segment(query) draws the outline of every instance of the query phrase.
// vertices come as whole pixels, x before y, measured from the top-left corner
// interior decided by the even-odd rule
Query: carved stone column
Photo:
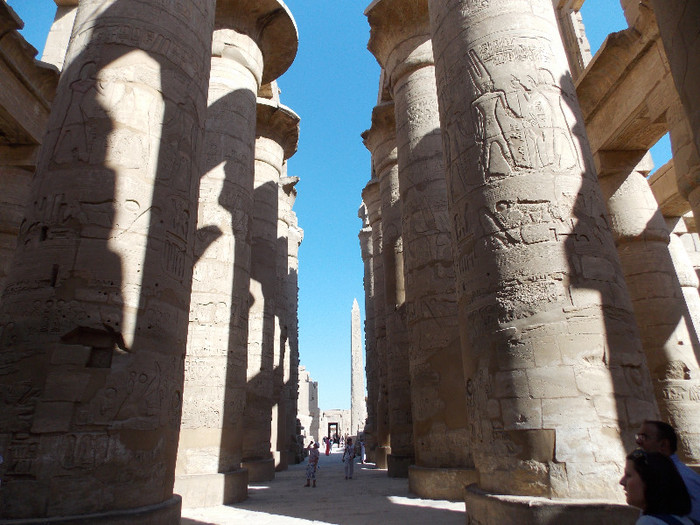
[[[57,6],[54,21],[47,36],[41,61],[52,64],[60,71],[64,68],[64,63],[77,13],[79,0],[55,0]]]
[[[700,19],[700,3],[696,0],[649,0],[653,8],[676,88],[678,92],[685,116],[691,130],[691,142],[694,146],[696,156],[700,158],[700,99],[697,94],[700,90],[700,40],[697,35],[697,24]],[[694,214],[697,206],[693,205],[694,215]]]
[[[694,142],[697,131],[693,131],[680,100],[675,100],[670,106],[666,113],[673,154],[673,162],[679,193],[689,202],[696,221],[700,218],[700,156]]]
[[[386,330],[385,301],[385,278],[382,251],[382,225],[381,204],[378,179],[374,176],[364,188],[362,194],[362,199],[366,206],[369,224],[372,236],[372,256],[374,331],[376,345],[377,365],[376,373],[377,381],[376,414],[376,446],[374,450],[374,458],[377,468],[385,469],[388,465],[387,458],[391,452],[390,401],[391,392],[388,382],[389,367],[395,364],[388,361]]]
[[[451,210],[456,246],[457,276],[467,392],[475,462],[483,491],[522,497],[501,497],[467,490],[468,518],[487,524],[498,522],[484,514],[499,509],[499,523],[518,515],[534,519],[550,507],[560,521],[583,523],[599,520],[601,508],[593,504],[568,505],[568,499],[620,499],[619,482],[623,457],[641,420],[658,414],[629,298],[582,124],[582,119],[550,0],[494,0],[476,3],[465,0],[429,0]]]
[[[293,303],[289,295],[288,281],[291,277],[289,265],[290,261],[289,244],[290,229],[296,220],[292,210],[296,197],[295,185],[299,182],[299,178],[287,176],[287,165],[285,161],[282,176],[279,181],[278,190],[277,251],[277,318],[276,353],[275,366],[275,381],[279,390],[277,416],[278,420],[276,436],[273,436],[274,449],[279,457],[277,471],[288,468],[289,463],[294,461],[294,454],[290,454],[292,439],[296,440],[296,403],[298,383],[298,354],[294,355],[291,345],[291,333],[296,327],[296,290],[294,290]]]
[[[378,369],[379,365],[375,333],[375,308],[373,262],[373,254],[372,233],[366,206],[363,202],[358,211],[358,216],[363,222],[363,227],[358,235],[359,239],[364,269],[363,281],[365,294],[365,324],[364,328],[365,338],[367,391],[367,422],[365,428],[366,455],[368,461],[374,462],[377,443],[377,407],[379,384]]]
[[[251,278],[248,338],[247,394],[244,418],[243,461],[242,465],[249,470],[249,480],[254,481],[266,481],[274,478],[275,460],[279,466],[279,453],[273,458],[271,437],[274,441],[276,451],[279,419],[278,415],[281,383],[275,380],[276,369],[280,364],[280,351],[278,326],[277,246],[278,188],[284,161],[295,152],[297,147],[299,118],[292,111],[272,100],[258,98],[256,135],[254,208],[252,234]]]
[[[219,4],[214,35],[202,177],[199,190],[198,229],[195,250],[197,261],[194,269],[182,420],[175,486],[186,507],[205,507],[240,501],[247,497],[248,472],[240,467],[242,456],[243,414],[246,392],[247,324],[251,250],[249,227],[252,213],[253,199],[256,99],[263,78],[280,76],[291,64],[295,54],[270,46],[280,34],[295,34],[296,30],[290,13],[279,9],[279,3],[269,3],[264,12],[245,7],[242,3],[230,0]],[[263,32],[257,30],[271,20],[270,28]],[[239,8],[234,12],[228,12],[237,2]]]
[[[466,401],[458,327],[452,245],[442,153],[442,147],[427,1],[381,0],[372,4],[366,11],[372,30],[368,47],[385,69],[389,87],[395,102],[398,179],[400,191],[407,322],[409,333],[409,376],[398,383],[410,387],[411,407],[406,411],[412,428],[412,440],[395,441],[395,437],[404,439],[404,427],[399,427],[399,436],[392,424],[392,454],[413,460],[411,451],[415,443],[415,468],[410,470],[410,488],[422,496],[460,498],[463,486],[471,477],[466,471],[463,480],[448,470],[428,471],[424,469],[468,469],[473,467],[467,432]]]
[[[18,252],[8,279],[1,310],[3,370],[0,389],[11,394],[0,414],[0,453],[5,458],[0,517],[84,522],[175,523],[180,519],[180,498],[173,495],[191,284],[199,162],[206,110],[215,1],[182,0],[163,10],[160,3],[131,0],[81,0],[66,61],[69,65],[62,73],[32,187],[26,219],[20,232]]]
[[[652,165],[649,156],[639,164],[640,152],[604,151],[597,154],[598,171],[603,195],[607,199],[612,228],[632,302],[654,387],[661,418],[673,425],[679,435],[679,453],[687,463],[700,463],[700,404],[694,392],[700,392],[700,371],[696,357],[700,351],[692,320],[669,247],[669,231],[645,177]]]

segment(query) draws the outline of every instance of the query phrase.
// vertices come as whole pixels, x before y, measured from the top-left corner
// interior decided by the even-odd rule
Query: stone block
[[[576,384],[574,370],[571,366],[561,366],[559,367],[540,367],[533,369],[527,370],[527,376],[531,394],[536,398],[545,399],[575,397],[579,394]]]
[[[74,410],[74,403],[70,402],[53,402],[41,401],[37,403],[32,429],[32,433],[63,432],[68,432],[70,427]]]
[[[497,399],[508,398],[527,398],[530,394],[530,389],[528,385],[528,376],[525,370],[510,370],[512,371],[498,372],[493,377],[492,396]]]
[[[464,492],[467,486],[478,482],[478,473],[477,469],[455,468],[429,468],[411,465],[408,473],[409,491],[422,498],[456,501],[462,501],[464,497]]]
[[[183,508],[191,508],[210,507],[240,502],[248,498],[248,473],[246,469],[239,469],[226,473],[210,474],[191,476],[178,476],[175,481],[174,492],[182,497]]]
[[[576,386],[581,393],[588,396],[595,396],[606,395],[613,391],[612,379],[608,370],[599,366],[592,365],[588,366],[581,364],[574,368]]]
[[[577,398],[553,399],[542,399],[542,418],[543,426],[547,428],[558,428],[565,421],[575,421],[582,426],[597,426],[599,423],[592,400],[588,400],[581,397]]]
[[[542,428],[542,409],[540,400],[527,398],[523,399],[505,399],[500,401],[503,424],[505,430],[526,429],[537,429]]]

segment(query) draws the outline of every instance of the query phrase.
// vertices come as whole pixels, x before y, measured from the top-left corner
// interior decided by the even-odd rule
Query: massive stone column
[[[276,369],[280,366],[280,351],[278,326],[277,246],[278,188],[284,161],[297,150],[299,118],[289,109],[272,100],[258,97],[256,130],[254,207],[252,235],[251,278],[248,336],[247,393],[244,417],[243,466],[249,470],[249,480],[254,481],[266,481],[274,478],[275,461],[279,462],[279,453],[273,458],[271,437],[277,447],[279,401],[281,393],[281,383],[275,380]]]
[[[403,246],[401,234],[401,211],[399,193],[397,156],[394,111],[394,104],[388,102],[376,106],[372,114],[372,127],[362,134],[365,145],[372,154],[372,169],[379,184],[379,206],[382,220],[381,253],[384,290],[382,296],[384,300],[383,308],[385,332],[386,358],[388,362],[389,416],[390,432],[393,439],[394,432],[391,420],[393,414],[395,426],[406,406],[400,402],[408,398],[410,403],[410,393],[398,388],[391,382],[396,376],[391,369],[398,360],[407,361],[408,355],[408,331],[406,325],[406,310],[404,285]],[[393,462],[388,473],[394,477],[398,472]],[[407,464],[400,473],[405,477]]]
[[[199,161],[206,108],[215,1],[182,0],[163,10],[161,2],[137,0],[81,0],[64,70],[60,79],[19,239],[19,248],[6,286],[1,310],[3,370],[0,381],[4,404],[0,419],[0,441],[5,459],[0,517],[7,518],[36,518],[47,524],[53,521],[166,524],[179,521],[180,498],[173,495],[191,284]]]
[[[692,131],[691,143],[695,146],[695,156],[700,157],[700,99],[697,94],[700,90],[700,41],[698,34],[697,22],[700,18],[700,3],[696,0],[649,0],[654,11],[661,36],[671,69],[672,76],[682,104],[683,111]],[[694,200],[700,200],[699,196]],[[696,207],[694,204],[694,215]]]
[[[64,64],[78,9],[79,0],[55,0],[57,8],[53,23],[47,36],[41,61],[52,64],[60,71],[64,68]]]
[[[279,457],[276,470],[286,469],[290,462],[294,462],[295,454],[291,454],[292,441],[296,442],[296,418],[297,410],[296,403],[298,384],[298,353],[294,353],[291,344],[291,332],[296,329],[296,290],[293,291],[293,297],[289,297],[289,279],[293,277],[290,270],[290,228],[294,226],[296,218],[292,211],[296,196],[295,186],[299,181],[298,177],[287,176],[287,165],[285,161],[278,187],[277,250],[277,305],[276,346],[276,358],[275,381],[279,391],[277,416],[278,420],[276,436],[273,436],[274,449]]]
[[[364,429],[366,417],[366,410],[363,363],[362,352],[360,310],[356,299],[354,299],[351,314],[351,422],[350,435],[359,435]]]
[[[616,151],[606,151],[597,153],[598,172],[603,195],[607,200],[612,229],[638,325],[661,416],[676,428],[680,437],[679,452],[687,462],[698,463],[700,458],[700,403],[696,394],[700,389],[700,371],[696,357],[700,352],[697,336],[669,247],[670,233],[645,177],[653,166],[648,155],[639,164],[640,152]]]
[[[387,468],[387,459],[391,452],[390,403],[391,392],[388,382],[389,367],[394,363],[389,363],[388,358],[385,308],[385,278],[382,253],[382,221],[379,182],[375,175],[367,184],[362,192],[362,198],[367,210],[368,221],[371,233],[372,251],[371,259],[373,282],[372,280],[374,324],[374,339],[376,347],[376,427],[376,446],[374,450],[374,458],[377,468]]]
[[[425,496],[461,498],[462,486],[471,479],[467,469],[473,467],[467,432],[466,400],[458,326],[452,244],[442,153],[442,147],[427,1],[380,0],[373,3],[366,11],[372,30],[368,47],[384,68],[395,104],[399,188],[400,192],[407,323],[409,334],[409,370],[399,372],[411,374],[401,379],[401,386],[410,386],[411,406],[405,411],[412,415],[412,439],[395,447],[395,431],[392,425],[392,453],[413,459],[411,450],[415,444],[415,467],[409,473],[411,489]],[[466,469],[461,478],[449,470],[429,471],[424,469]],[[402,359],[398,355],[392,362],[395,368]]]
[[[240,469],[246,384],[248,295],[250,286],[251,244],[249,226],[252,217],[253,195],[256,100],[263,78],[276,78],[290,66],[294,58],[294,49],[277,48],[272,44],[282,35],[297,34],[290,14],[273,1],[263,6],[263,11],[252,9],[239,1],[219,2],[213,43],[206,130],[199,196],[198,228],[195,249],[196,263],[194,273],[185,373],[183,412],[177,466],[175,491],[183,496],[183,505],[190,507],[213,506],[242,500],[247,497],[247,471]]]
[[[475,3],[465,0],[429,0],[450,203],[455,238],[461,333],[474,457],[481,489],[490,493],[518,495],[522,498],[466,492],[468,517],[486,524],[507,522],[506,515],[487,513],[497,507],[519,523],[534,522],[550,511],[570,523],[619,523],[623,517],[589,503],[570,504],[570,499],[620,499],[618,482],[626,449],[633,446],[633,435],[641,419],[658,414],[629,298],[582,124],[582,120],[550,0],[497,0]]]
[[[365,433],[366,452],[368,461],[374,461],[377,444],[377,408],[379,383],[378,370],[379,365],[375,333],[374,293],[373,256],[372,231],[369,225],[369,219],[366,206],[363,202],[358,211],[358,217],[362,219],[364,225],[358,235],[359,239],[364,270],[363,275],[363,282],[365,294],[365,323],[364,327],[365,339],[367,391],[367,421],[364,429]]]

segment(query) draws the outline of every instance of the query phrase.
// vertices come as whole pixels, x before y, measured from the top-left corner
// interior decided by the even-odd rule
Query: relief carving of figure
[[[479,165],[485,181],[491,176],[505,176],[510,175],[515,164],[510,148],[503,131],[502,122],[506,116],[517,117],[509,107],[504,90],[496,89],[494,81],[474,50],[469,50],[469,72],[472,83],[478,96],[471,104],[473,114],[476,140],[481,148]]]

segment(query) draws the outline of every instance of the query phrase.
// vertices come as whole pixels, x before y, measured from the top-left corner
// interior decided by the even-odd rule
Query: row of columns
[[[298,249],[303,233],[292,210],[298,178],[287,176],[286,161],[297,151],[299,116],[281,104],[275,80],[292,64],[297,48],[297,30],[291,14],[281,1],[179,1],[164,9],[161,2],[83,0],[56,19],[64,26],[71,15],[70,46],[52,53],[65,60],[0,310],[4,367],[0,377],[6,407],[1,416],[0,447],[5,460],[0,517],[85,522],[173,523],[179,520],[180,506],[212,506],[246,499],[248,481],[271,480],[295,452],[298,345],[296,312]]]
[[[573,60],[577,78],[586,74],[587,44],[576,12],[558,13],[568,28],[567,38],[583,48],[565,50],[550,0],[502,2],[374,0],[365,11],[372,29],[368,47],[383,68],[379,101],[372,114],[372,128],[362,135],[372,155],[372,178],[362,193],[369,220],[360,235],[362,240],[367,303],[368,431],[378,464],[386,446],[412,465],[403,473],[388,463],[389,475],[408,475],[411,491],[426,497],[467,498],[467,512],[478,523],[495,523],[505,515],[535,521],[550,513],[578,520],[599,520],[604,505],[572,504],[572,500],[614,500],[626,450],[634,445],[634,433],[644,419],[665,417],[680,431],[683,458],[698,464],[697,388],[699,347],[695,330],[690,309],[697,307],[697,283],[683,284],[688,268],[669,246],[669,232],[650,191],[639,151],[591,151],[566,55]],[[375,362],[386,362],[395,375],[407,361],[406,389],[377,374]],[[392,318],[404,308],[406,324],[394,334]],[[403,411],[402,417],[381,414],[382,403]],[[476,482],[464,497],[462,487]],[[408,345],[396,344],[408,334]]]

